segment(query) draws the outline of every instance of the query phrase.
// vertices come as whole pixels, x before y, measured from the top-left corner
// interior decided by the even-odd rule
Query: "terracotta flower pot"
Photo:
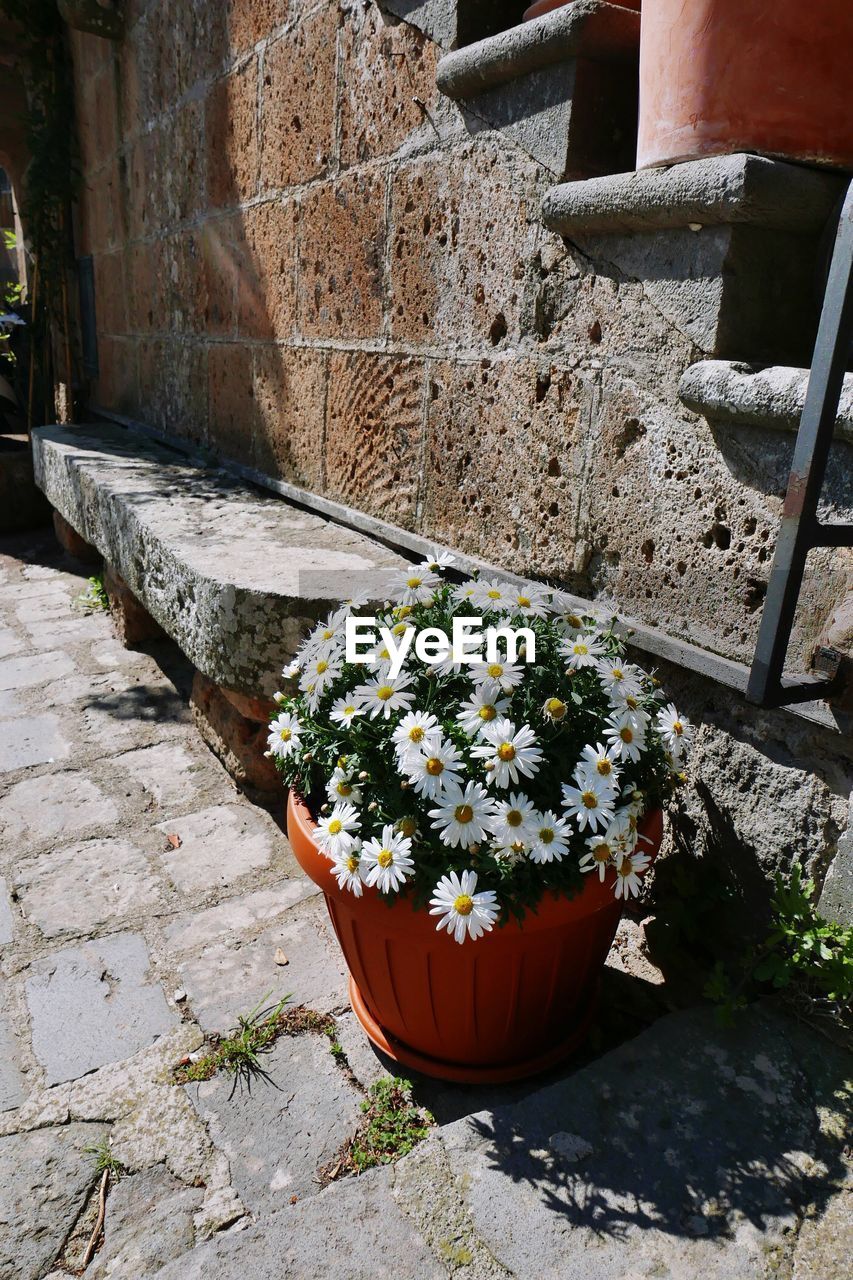
[[[459,944],[436,928],[436,919],[404,897],[387,906],[375,889],[366,887],[361,899],[340,888],[314,838],[314,825],[306,805],[291,791],[288,802],[288,834],[295,856],[306,873],[324,892],[331,919],[350,971],[350,996],[356,1016],[375,1045],[405,1065],[440,1078],[472,1082],[513,1080],[548,1068],[572,1052],[584,1037],[595,1005],[600,975],[621,914],[621,903],[613,897],[613,872],[602,884],[595,874],[586,876],[581,892],[572,899],[548,894],[520,926],[515,919],[476,940]],[[657,853],[662,835],[662,815],[658,810],[645,818],[642,829]]]
[[[523,21],[529,21],[553,10],[574,2],[574,0],[537,0],[524,11]],[[636,11],[640,10],[642,0],[608,0],[609,3],[615,4],[619,7],[628,8]]]
[[[826,0],[814,9],[791,0],[644,0],[641,28],[638,168],[742,151],[853,169],[853,114],[850,109],[850,51],[853,46],[853,4],[848,0]]]

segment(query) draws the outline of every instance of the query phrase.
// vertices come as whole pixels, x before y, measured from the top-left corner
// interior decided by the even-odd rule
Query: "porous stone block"
[[[173,1028],[177,1019],[168,1007],[162,991],[149,973],[149,953],[142,937],[126,932],[58,951],[32,965],[25,989],[31,1019],[33,1051],[44,1069],[47,1085],[73,1080],[105,1064],[119,1061],[154,1042]]]
[[[175,237],[172,259],[176,277],[171,291],[175,304],[175,318],[180,320],[181,328],[200,335],[222,337],[234,336],[238,269],[236,243],[242,238],[241,221],[236,217],[205,221]]]
[[[315,493],[322,493],[324,488],[326,422],[325,412],[329,357],[327,352],[272,345],[255,347],[254,356],[254,381],[257,438],[255,445],[256,464],[264,471]]]
[[[338,16],[337,5],[325,5],[289,29],[267,46],[264,57],[261,108],[261,185],[267,189],[280,189],[315,178],[326,170],[333,151],[335,119],[335,45]]]
[[[210,347],[208,354],[208,425],[209,439],[219,453],[233,461],[250,464],[254,461],[254,445],[256,406],[253,394],[253,350],[243,343],[218,343]]]
[[[422,470],[425,367],[420,360],[362,352],[333,352],[330,358],[325,447],[325,495],[409,529],[414,526],[417,514],[417,502]]]
[[[54,530],[57,540],[65,551],[74,558],[89,564],[99,564],[102,558],[97,548],[89,544],[63,516],[59,511],[54,510],[52,518]]]
[[[295,330],[297,312],[295,270],[298,206],[295,201],[275,200],[248,207],[240,216],[234,255],[237,272],[237,326],[240,334],[253,338],[286,338]]]
[[[240,786],[268,793],[280,792],[282,785],[280,777],[271,759],[266,758],[268,731],[268,723],[262,718],[246,716],[227,693],[198,671],[194,677],[190,703],[195,723],[203,739],[225,766],[229,773]]]
[[[54,505],[73,518],[124,579],[135,596],[182,649],[194,666],[220,686],[254,696],[271,695],[278,689],[282,665],[293,655],[310,622],[362,588],[374,598],[384,598],[388,572],[408,563],[376,541],[262,493],[219,471],[194,464],[151,440],[116,426],[39,428],[34,433],[37,480]]]
[[[303,196],[299,248],[299,313],[301,330],[310,337],[364,338],[379,336],[382,324],[384,259],[386,231],[384,175],[375,171],[350,172],[334,180],[313,185]]]
[[[205,105],[206,168],[208,201],[212,207],[230,207],[238,205],[256,194],[258,181],[258,146],[257,129],[258,63],[256,57],[251,57],[245,64],[212,84]]]
[[[230,0],[225,7],[227,11],[227,29],[230,48],[237,53],[244,53],[285,23],[289,15],[289,0]]]
[[[163,638],[165,634],[162,628],[139,602],[130,590],[121,576],[109,564],[105,563],[103,574],[103,585],[109,600],[111,620],[121,643],[127,648],[133,648],[153,640]]]

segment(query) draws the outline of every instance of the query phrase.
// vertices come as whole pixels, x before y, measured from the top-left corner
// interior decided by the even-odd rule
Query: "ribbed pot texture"
[[[331,863],[316,846],[313,821],[305,804],[291,791],[288,803],[288,833],[293,852],[305,872],[324,892],[331,919],[349,968],[369,1013],[388,1036],[420,1054],[451,1065],[499,1067],[541,1056],[571,1036],[573,1022],[580,1022],[588,1011],[621,914],[621,904],[614,899],[612,871],[603,884],[593,872],[585,877],[582,891],[572,899],[546,894],[536,913],[529,912],[521,924],[513,920],[477,940],[458,944],[444,931],[436,932],[436,919],[425,909],[415,910],[406,897],[387,905],[375,889],[366,888],[361,899],[340,888],[331,873]],[[662,813],[657,810],[644,819],[641,830],[654,844],[643,849],[657,851],[662,837]]]
[[[853,114],[850,97],[850,59],[853,46],[853,3],[849,0],[822,0],[814,6],[789,0],[643,0],[640,48],[640,102],[637,164],[639,168],[744,151],[824,165],[853,169]]]

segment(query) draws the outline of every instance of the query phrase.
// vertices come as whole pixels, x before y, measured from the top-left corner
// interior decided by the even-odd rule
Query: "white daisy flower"
[[[491,855],[496,862],[507,867],[513,867],[525,861],[527,856],[525,843],[517,841],[507,845],[494,844],[491,849]]]
[[[455,606],[472,606],[477,588],[477,580],[469,579],[453,588],[451,594],[451,598]]]
[[[614,816],[614,793],[607,780],[602,778],[596,773],[584,775],[577,786],[562,784],[562,805],[568,812],[569,816],[575,819],[579,830],[584,831],[588,825],[592,832],[607,828],[612,823]]]
[[[568,712],[568,705],[558,697],[554,696],[547,699],[542,708],[542,712],[545,717],[553,722],[558,723],[564,719]]]
[[[333,804],[344,802],[354,805],[360,804],[362,800],[362,790],[353,780],[353,772],[337,767],[334,771],[326,789],[329,801]]]
[[[353,721],[360,713],[359,707],[353,695],[338,698],[334,702],[329,713],[331,720],[345,727],[349,727]]]
[[[288,712],[283,712],[271,723],[268,739],[268,748],[273,755],[285,759],[300,747],[299,736],[302,730],[301,724],[296,716]]]
[[[355,807],[348,803],[340,803],[335,805],[329,814],[321,817],[317,823],[315,838],[321,849],[332,858],[342,857],[352,851],[357,842],[356,834],[361,824],[359,815]]]
[[[645,726],[636,712],[626,708],[624,711],[616,711],[609,717],[605,730],[605,737],[610,747],[614,749],[616,760],[638,762],[645,747]]]
[[[402,718],[392,734],[392,741],[399,759],[403,759],[432,743],[437,743],[441,737],[441,726],[434,715],[418,711],[408,713]]]
[[[485,725],[481,732],[482,742],[472,747],[472,755],[486,762],[488,781],[499,787],[505,787],[518,782],[520,776],[532,777],[538,771],[542,753],[532,729],[525,724],[517,730],[513,722],[504,717]]]
[[[536,816],[534,833],[531,838],[528,851],[530,860],[536,863],[547,863],[555,860],[559,862],[568,851],[572,832],[567,821],[559,817],[549,810]]]
[[[462,760],[460,752],[448,741],[439,739],[430,742],[418,752],[413,753],[400,762],[400,766],[410,780],[415,791],[428,799],[437,799],[445,789],[461,786],[461,778]]]
[[[318,656],[311,659],[305,664],[304,670],[299,682],[299,689],[305,692],[311,691],[318,698],[322,696],[328,686],[341,674],[342,664],[336,656],[331,653],[327,656]]]
[[[501,696],[501,686],[495,681],[487,680],[477,688],[463,704],[456,717],[457,721],[469,736],[478,736],[484,728],[502,716],[509,709],[510,699]]]
[[[340,887],[349,890],[357,897],[361,897],[363,893],[363,874],[357,846],[353,846],[349,851],[341,853],[334,858],[331,873],[337,880]]]
[[[598,661],[606,652],[603,641],[595,635],[580,634],[572,638],[568,639],[561,644],[561,652],[567,659],[567,665],[570,670],[578,670],[595,667]]]
[[[638,698],[643,694],[639,668],[635,665],[622,662],[619,658],[608,657],[599,661],[595,666],[600,681],[612,702],[616,704],[623,703],[628,696]]]
[[[657,715],[656,722],[662,741],[672,755],[675,760],[680,760],[690,744],[694,733],[693,726],[687,718],[679,715],[674,704],[670,702],[667,707],[661,710]]]
[[[510,691],[521,683],[525,674],[523,666],[519,664],[511,664],[500,659],[493,663],[484,662],[470,667],[471,678],[477,687],[488,681],[496,682],[505,691]]]
[[[507,800],[495,801],[494,810],[488,821],[488,826],[499,846],[504,849],[517,843],[526,848],[535,836],[538,816],[534,806],[523,793],[511,793]]]
[[[372,680],[356,687],[353,694],[361,709],[373,719],[381,715],[387,721],[394,711],[409,711],[416,695],[407,691],[412,682],[412,677],[403,671],[394,680],[381,673]]]
[[[528,582],[519,587],[512,588],[510,593],[511,601],[507,611],[513,614],[518,614],[530,618],[545,618],[548,613],[548,598],[545,591]]]
[[[301,669],[301,664],[299,658],[294,658],[291,662],[284,666],[282,670],[282,676],[287,679],[291,680],[297,677]]]
[[[512,599],[514,588],[511,584],[487,579],[479,579],[476,584],[472,602],[480,609],[504,612],[512,606]]]
[[[612,746],[606,748],[600,743],[594,746],[590,745],[585,746],[581,754],[579,768],[585,771],[593,771],[603,778],[609,778],[614,789],[618,783],[620,772],[615,762],[619,757],[620,753],[618,749]]]
[[[438,832],[442,843],[454,847],[470,848],[486,838],[490,819],[493,812],[493,802],[482,785],[470,780],[466,785],[464,791],[457,787],[446,789],[438,806],[429,811],[429,816],[434,819],[431,825]]]
[[[598,869],[599,879],[603,882],[608,866],[614,865],[618,859],[626,853],[630,853],[636,843],[636,839],[624,817],[624,811],[619,811],[611,825],[603,832],[587,839],[587,851],[580,859],[580,869],[585,872]]]
[[[326,622],[321,623],[310,633],[301,650],[301,655],[303,659],[329,655],[337,648],[341,646],[343,639],[339,629],[339,625],[334,615],[330,615]]]
[[[413,568],[405,572],[392,590],[391,597],[395,602],[405,605],[411,605],[430,602],[436,589],[441,585],[441,581],[435,573],[424,567]]]
[[[453,565],[456,561],[456,557],[452,554],[448,552],[440,552],[434,548],[430,555],[426,556],[419,568],[428,570],[434,574]]]
[[[473,940],[491,930],[500,912],[496,895],[492,890],[476,892],[477,876],[474,871],[466,870],[459,876],[455,871],[442,877],[436,886],[431,903],[430,914],[442,916],[437,925],[437,931],[446,929],[461,945],[469,935]]]
[[[361,851],[361,870],[366,883],[377,888],[385,894],[398,890],[414,872],[414,862],[411,856],[412,841],[398,832],[390,824],[383,827],[381,839],[373,838],[364,842]]]
[[[640,852],[635,852],[630,854],[623,854],[616,863],[616,873],[615,896],[626,900],[630,896],[638,896],[641,886],[640,875],[649,867],[650,857]]]

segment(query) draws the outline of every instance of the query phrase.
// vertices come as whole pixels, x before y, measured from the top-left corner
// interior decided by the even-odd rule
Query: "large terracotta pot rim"
[[[412,930],[436,932],[436,917],[430,915],[427,906],[416,907],[410,893],[399,895],[390,903],[384,901],[376,888],[365,885],[362,898],[358,899],[348,890],[341,887],[332,873],[332,863],[319,848],[314,837],[316,826],[306,801],[292,788],[288,800],[288,829],[292,821],[313,847],[316,858],[309,867],[298,849],[293,849],[304,870],[328,896],[346,901],[357,910],[359,903],[374,903],[385,908],[383,923],[390,933],[408,932]],[[594,872],[586,873],[577,893],[571,896],[547,890],[535,907],[527,908],[521,922],[515,915],[504,912],[492,931],[483,935],[473,944],[479,948],[486,947],[502,934],[531,932],[549,929],[612,907],[614,903],[615,871],[610,870],[602,882]],[[641,825],[647,829],[655,845],[659,845],[662,811],[654,810],[645,816]]]

